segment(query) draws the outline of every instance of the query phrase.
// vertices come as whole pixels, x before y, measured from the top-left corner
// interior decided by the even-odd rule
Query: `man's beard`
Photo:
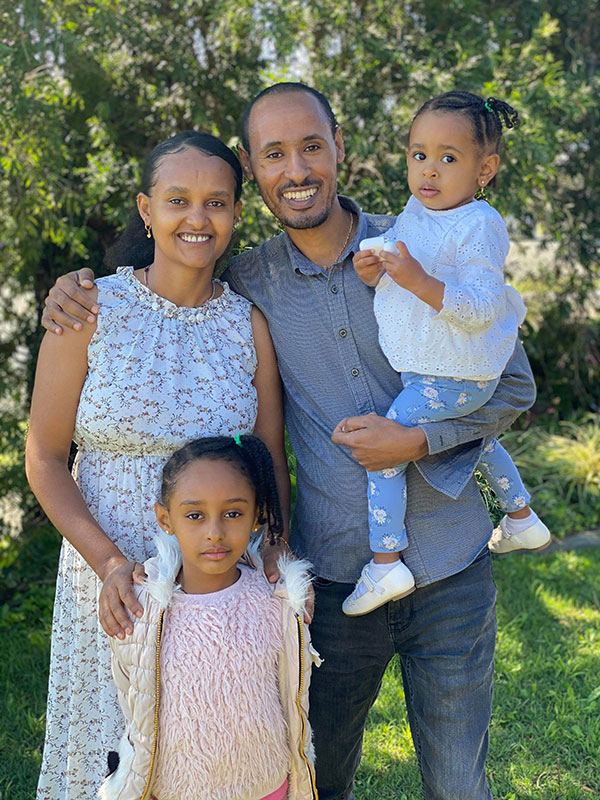
[[[333,208],[337,195],[337,186],[336,186],[328,202],[320,211],[312,212],[309,209],[304,215],[298,212],[288,219],[287,210],[284,205],[284,201],[280,198],[280,203],[278,208],[274,208],[262,197],[269,210],[282,226],[290,229],[299,230],[311,229],[322,225],[328,218]],[[303,188],[303,184],[297,184],[297,185],[285,187],[285,189],[291,188],[295,188],[299,189]],[[314,185],[312,182],[307,185]]]
[[[283,217],[278,217],[279,222],[286,227],[290,229],[299,230],[309,229],[317,227],[324,223],[328,219],[331,209],[332,208],[325,208],[315,216],[305,215],[301,217],[297,216],[292,220],[289,220]]]

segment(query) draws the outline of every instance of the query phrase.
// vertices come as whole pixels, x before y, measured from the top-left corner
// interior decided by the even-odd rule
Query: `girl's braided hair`
[[[269,541],[273,544],[280,539],[283,531],[283,522],[277,489],[273,464],[269,451],[259,438],[248,435],[241,435],[234,438],[227,436],[204,437],[191,441],[175,452],[164,466],[161,487],[161,503],[167,507],[178,477],[186,466],[193,461],[205,459],[215,461],[225,461],[234,465],[251,484],[255,491],[258,516],[257,521],[262,525],[266,523]]]
[[[520,122],[518,113],[515,109],[505,102],[492,97],[485,99],[472,93],[464,91],[451,91],[428,100],[421,106],[413,118],[413,122],[425,112],[438,111],[459,113],[469,119],[472,126],[475,142],[481,147],[497,153],[501,149],[503,128],[509,129],[516,128]]]

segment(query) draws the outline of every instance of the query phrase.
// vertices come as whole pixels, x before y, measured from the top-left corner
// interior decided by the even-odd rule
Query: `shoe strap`
[[[362,570],[360,579],[367,587],[368,591],[374,591],[379,594],[383,594],[383,589],[378,584],[378,582],[373,580],[370,575],[368,569],[368,564]]]

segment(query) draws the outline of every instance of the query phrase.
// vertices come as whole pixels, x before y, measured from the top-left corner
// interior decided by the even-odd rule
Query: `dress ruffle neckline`
[[[221,294],[206,301],[200,306],[179,306],[167,299],[155,293],[136,278],[133,266],[119,266],[116,273],[123,278],[135,293],[139,300],[154,311],[162,311],[165,317],[193,321],[199,321],[210,318],[216,313],[229,307],[231,299],[231,291],[228,284],[215,279],[212,280],[223,289]]]

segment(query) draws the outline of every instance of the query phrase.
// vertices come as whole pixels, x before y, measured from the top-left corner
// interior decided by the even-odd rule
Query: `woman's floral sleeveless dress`
[[[157,526],[153,505],[158,496],[162,466],[175,449],[193,438],[206,435],[252,433],[258,403],[252,382],[257,366],[250,319],[250,303],[223,284],[223,294],[198,308],[182,308],[152,293],[135,278],[132,267],[120,267],[117,274],[98,281],[99,322],[88,349],[88,373],[80,397],[74,437],[79,448],[73,472],[86,503],[106,533],[127,557],[142,562],[154,554],[153,533]],[[92,800],[107,770],[107,752],[117,749],[124,725],[111,677],[108,639],[97,619],[97,603],[101,582],[76,550],[65,539],[61,550],[54,612],[45,746],[37,800]]]

